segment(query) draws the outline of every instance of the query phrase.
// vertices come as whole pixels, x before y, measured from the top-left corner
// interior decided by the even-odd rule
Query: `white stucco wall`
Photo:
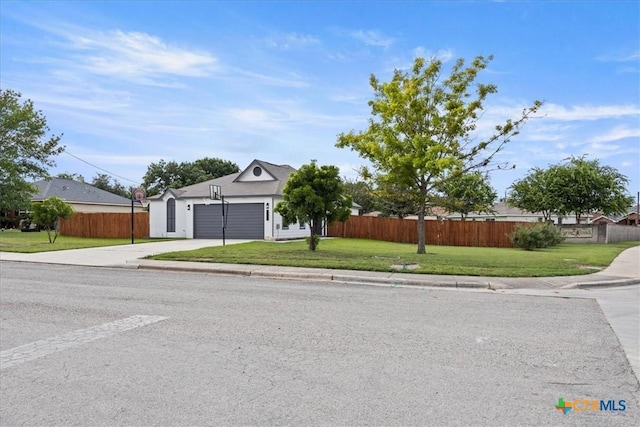
[[[161,199],[151,201],[149,205],[150,237],[155,238],[184,238],[189,237],[187,234],[187,214],[185,201],[176,199],[176,215],[175,232],[167,232],[166,201],[174,196],[168,193]]]

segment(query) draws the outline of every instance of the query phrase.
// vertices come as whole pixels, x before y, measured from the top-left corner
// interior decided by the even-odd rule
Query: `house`
[[[593,219],[592,224],[612,224],[616,223],[616,221],[608,217],[603,215],[600,215]]]
[[[633,206],[628,210],[626,215],[612,215],[606,216],[602,215],[593,220],[593,223],[604,223],[624,225],[633,225],[640,226],[638,219],[638,205]]]
[[[32,183],[40,190],[31,199],[32,202],[39,202],[53,196],[57,196],[63,200],[73,208],[75,212],[89,213],[102,212],[131,212],[131,200],[121,196],[98,188],[83,182],[62,178],[53,178],[50,180],[43,180]],[[134,211],[141,212],[144,208],[137,200],[134,204]]]
[[[541,212],[535,213],[527,212],[511,206],[504,202],[499,202],[492,207],[493,213],[484,213],[472,212],[467,215],[466,220],[471,221],[507,221],[530,222],[544,222],[544,216]],[[576,224],[575,215],[561,218],[561,224]],[[453,213],[444,218],[451,220],[461,220],[460,213]],[[558,216],[552,214],[550,219],[556,224],[560,224]],[[588,215],[583,215],[583,221],[588,222],[591,217]]]
[[[161,194],[150,198],[150,237],[201,238],[218,239],[223,237],[223,202],[224,200],[225,239],[255,239],[278,240],[299,238],[309,236],[308,224],[286,224],[280,215],[273,210],[277,203],[283,199],[283,188],[289,177],[296,170],[288,165],[278,165],[254,159],[243,171],[200,183],[177,189],[167,189]],[[213,197],[212,188],[220,187],[220,197]],[[351,214],[357,215],[358,209],[354,207]]]

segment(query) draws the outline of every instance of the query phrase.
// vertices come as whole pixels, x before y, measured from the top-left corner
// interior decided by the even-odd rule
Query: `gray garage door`
[[[242,204],[236,204],[230,203],[226,212],[227,218],[227,226],[225,232],[225,237],[229,239],[264,239],[264,204],[260,203]],[[220,204],[215,205],[194,205],[194,238],[218,239],[222,239],[222,229],[221,206]]]

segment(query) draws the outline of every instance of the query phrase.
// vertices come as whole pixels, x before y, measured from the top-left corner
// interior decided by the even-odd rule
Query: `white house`
[[[299,238],[309,236],[308,224],[284,224],[281,216],[273,210],[276,204],[283,199],[283,188],[290,175],[297,170],[288,165],[277,165],[255,159],[247,168],[240,172],[178,189],[167,189],[164,193],[149,198],[150,228],[150,237],[200,238],[215,239],[222,238],[223,226],[222,200],[213,200],[210,193],[211,186],[219,186],[224,203],[224,214],[226,222],[225,237],[229,239],[256,239],[275,240]]]

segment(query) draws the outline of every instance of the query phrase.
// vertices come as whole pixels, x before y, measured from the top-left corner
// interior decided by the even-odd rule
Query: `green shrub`
[[[532,250],[538,248],[544,248],[556,245],[562,242],[563,239],[559,230],[553,224],[544,224],[540,223],[532,227],[517,226],[515,231],[509,236],[510,239],[516,246],[526,250]]]
[[[314,250],[318,247],[320,240],[320,236],[316,234],[313,234],[313,246],[311,246],[311,237],[307,236],[306,238],[305,236],[305,243],[306,241],[308,247],[310,250]]]

